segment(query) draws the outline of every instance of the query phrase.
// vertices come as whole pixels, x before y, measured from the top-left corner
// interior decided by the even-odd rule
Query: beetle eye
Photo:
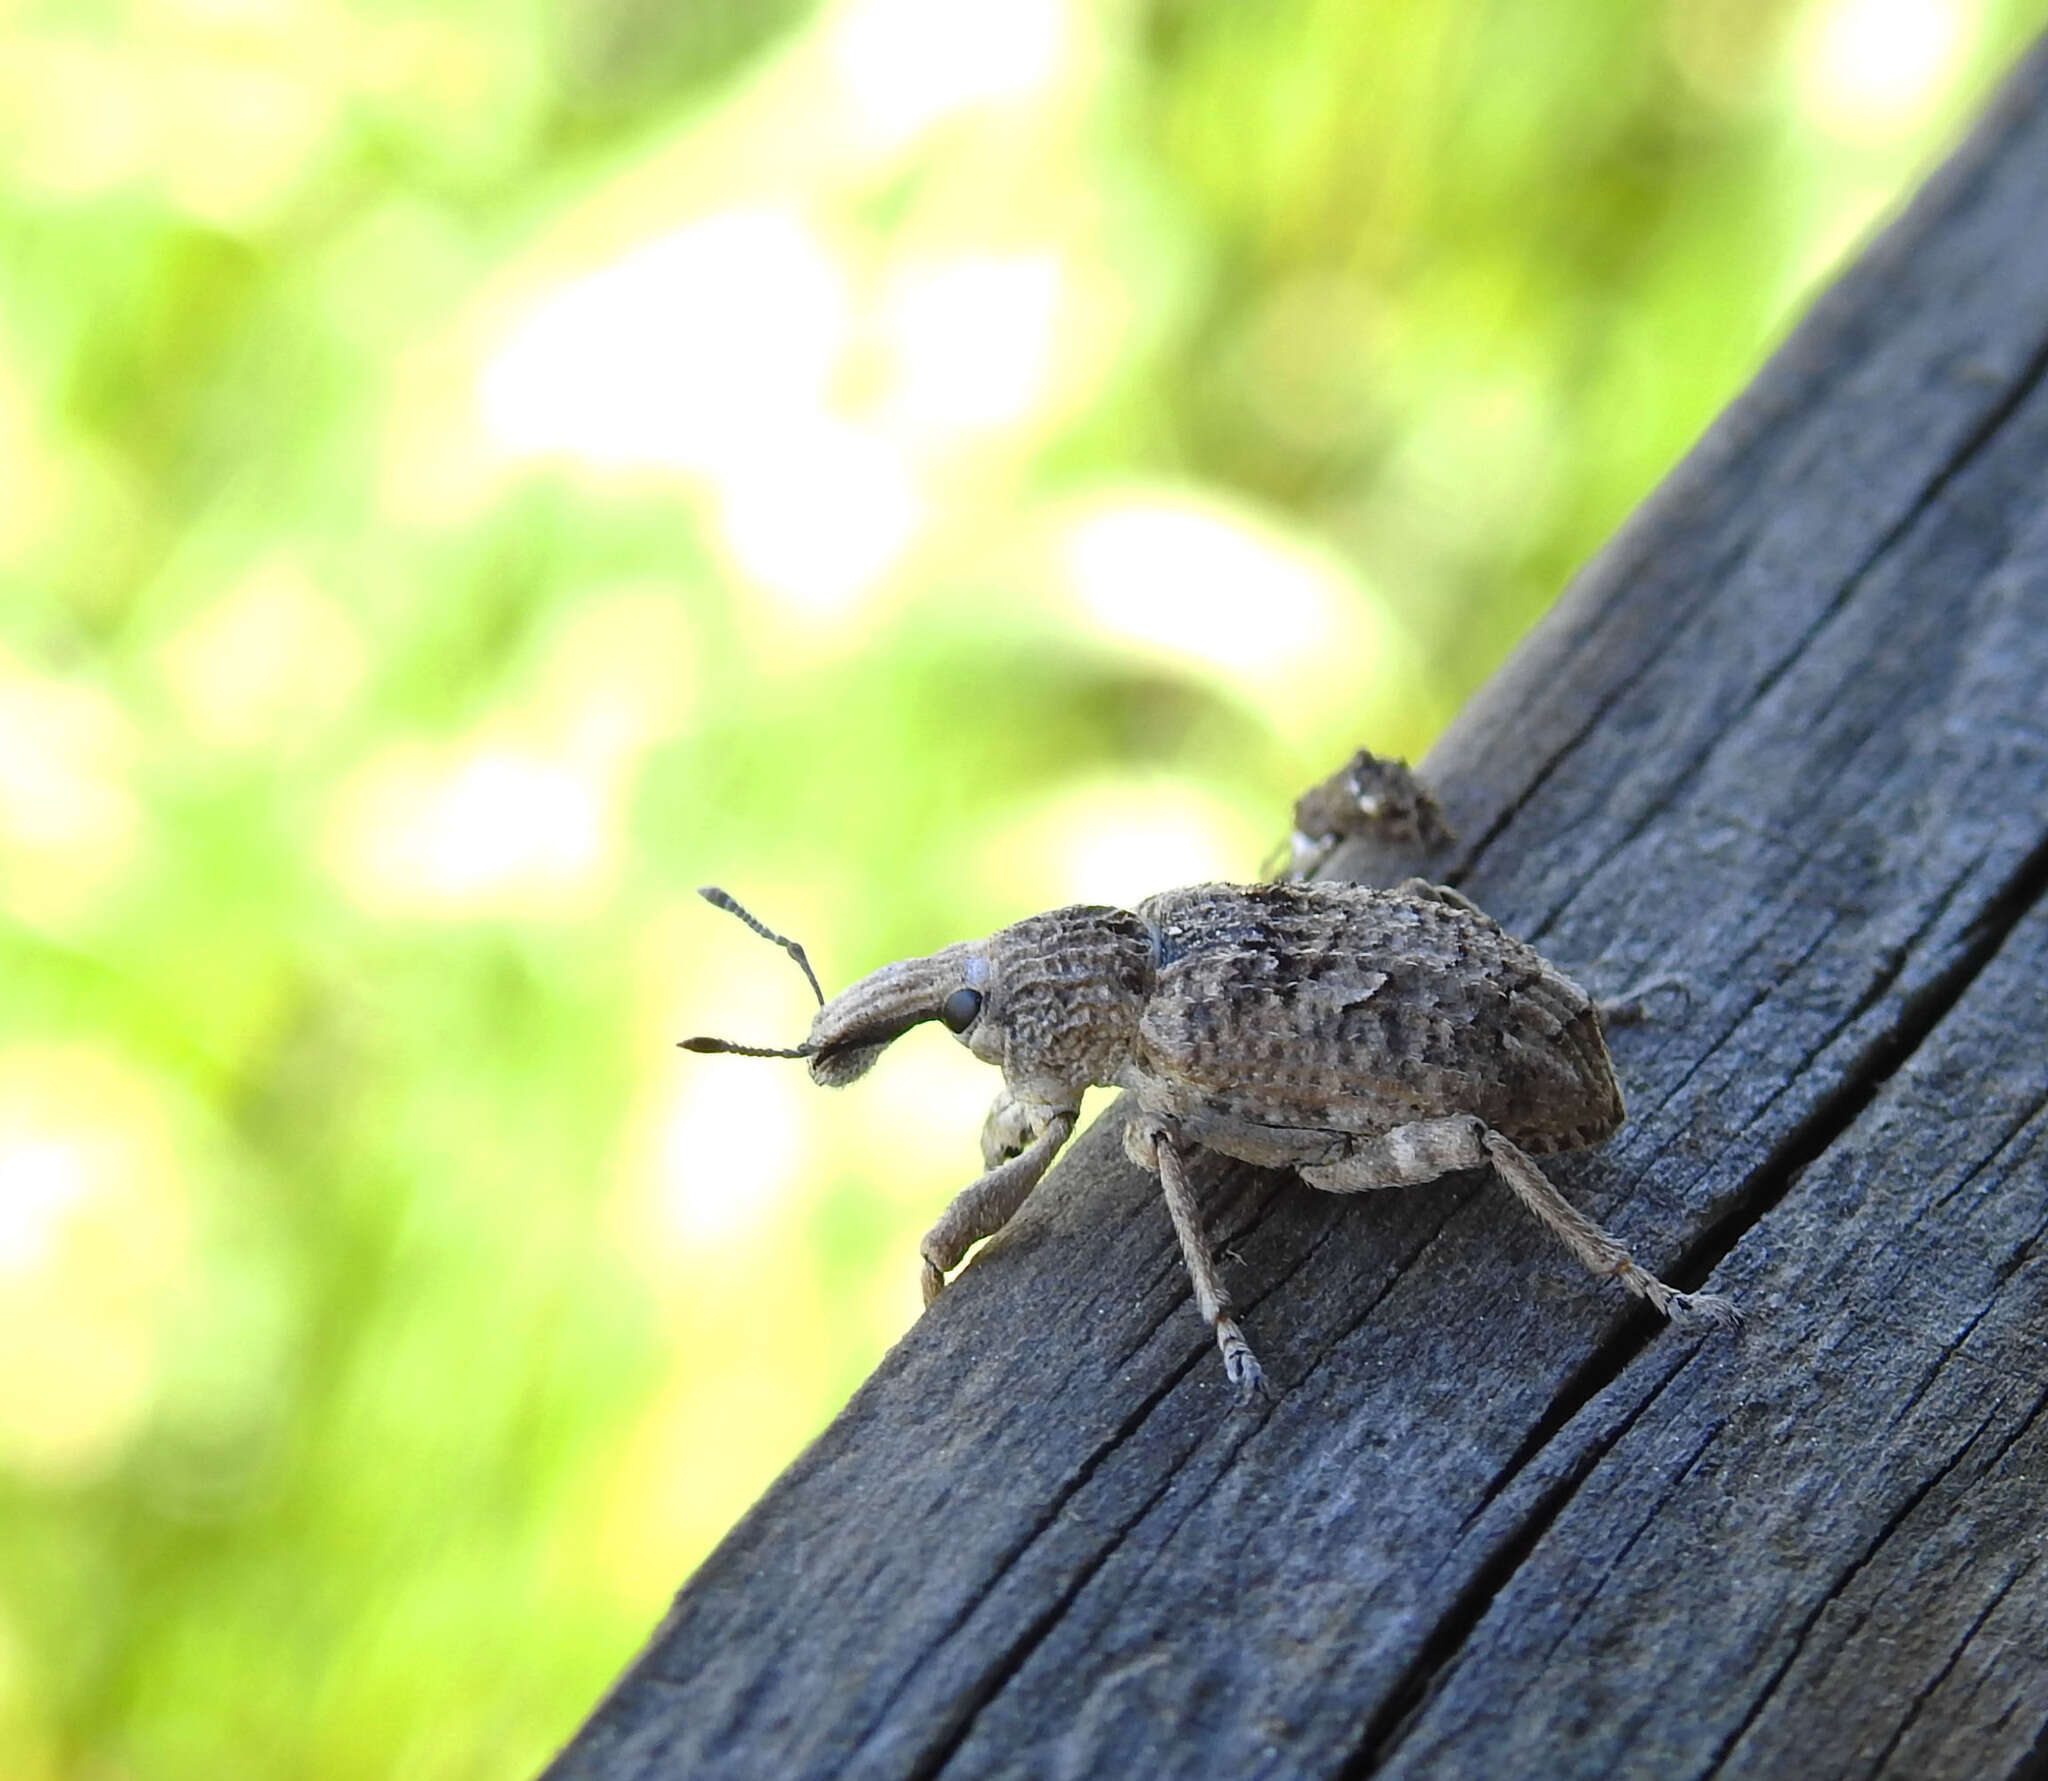
[[[951,993],[941,1005],[939,1017],[945,1026],[956,1035],[964,1032],[980,1013],[983,1003],[983,996],[975,989],[963,987]]]

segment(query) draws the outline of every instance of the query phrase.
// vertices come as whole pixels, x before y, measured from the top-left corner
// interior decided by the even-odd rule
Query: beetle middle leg
[[[1074,1129],[1078,1113],[1068,1108],[1053,1113],[1029,1145],[970,1184],[957,1195],[921,1242],[923,1300],[928,1306],[945,1286],[945,1275],[960,1263],[974,1243],[1001,1230],[1022,1206]]]
[[[1229,1315],[1232,1305],[1206,1237],[1181,1152],[1182,1141],[1176,1129],[1166,1120],[1141,1116],[1130,1120],[1125,1129],[1125,1148],[1131,1159],[1158,1176],[1194,1290],[1198,1311],[1215,1335],[1230,1382],[1237,1387],[1241,1404],[1267,1392],[1263,1371],[1236,1321]]]
[[[1462,1115],[1415,1122],[1358,1143],[1340,1161],[1299,1170],[1309,1185],[1331,1192],[1352,1192],[1424,1183],[1456,1170],[1488,1168],[1597,1276],[1615,1279],[1671,1319],[1704,1322],[1726,1328],[1740,1327],[1740,1316],[1732,1302],[1717,1294],[1683,1294],[1639,1267],[1623,1244],[1565,1198],[1524,1151],[1474,1116]]]

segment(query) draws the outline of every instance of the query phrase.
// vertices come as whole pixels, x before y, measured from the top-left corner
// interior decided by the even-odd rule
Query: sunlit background
[[[690,895],[716,879],[807,942],[828,983],[1051,905],[1258,871],[1296,790],[1361,742],[1414,755],[1753,368],[1806,296],[1950,139],[2045,14],[2041,0],[584,0],[558,7],[491,0],[0,0],[0,1771],[15,1779],[519,1776],[571,1731],[690,1569],[915,1316],[915,1238],[972,1170],[989,1076],[937,1032],[918,1036],[844,1097],[814,1092],[799,1068],[679,1055],[689,1031],[790,1042],[809,1000],[790,964]]]

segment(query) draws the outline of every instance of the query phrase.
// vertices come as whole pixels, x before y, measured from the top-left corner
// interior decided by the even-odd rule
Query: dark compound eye
[[[983,997],[978,991],[964,987],[950,994],[941,1006],[939,1016],[944,1025],[955,1034],[963,1033],[977,1017],[983,1005]]]

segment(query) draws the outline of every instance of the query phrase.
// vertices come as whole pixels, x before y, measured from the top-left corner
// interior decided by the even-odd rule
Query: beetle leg
[[[1468,914],[1484,916],[1485,912],[1469,899],[1455,889],[1418,876],[1410,876],[1393,887],[1402,894],[1440,903]]]
[[[1142,1166],[1157,1173],[1193,1286],[1198,1311],[1215,1335],[1230,1382],[1237,1388],[1241,1404],[1267,1393],[1263,1371],[1236,1321],[1229,1315],[1232,1305],[1204,1232],[1181,1152],[1178,1131],[1164,1120],[1141,1118],[1130,1121],[1125,1133],[1126,1152]]]
[[[1718,1295],[1681,1293],[1639,1267],[1623,1244],[1563,1197],[1525,1152],[1475,1117],[1466,1115],[1414,1122],[1358,1144],[1340,1161],[1299,1171],[1311,1186],[1338,1193],[1424,1183],[1454,1170],[1490,1168],[1515,1195],[1595,1275],[1615,1279],[1674,1321],[1699,1321],[1725,1328],[1739,1328],[1740,1316],[1732,1302]]]
[[[981,1176],[958,1194],[921,1242],[923,1297],[928,1306],[945,1285],[945,1275],[960,1263],[974,1243],[994,1234],[1009,1222],[1041,1179],[1076,1125],[1076,1109],[1055,1111],[1029,1147]]]
[[[1693,1001],[1693,991],[1687,979],[1675,973],[1663,973],[1641,981],[1615,996],[1598,1000],[1595,1005],[1604,1028],[1640,1024],[1650,1020],[1649,999],[1662,991],[1676,992],[1682,1000],[1682,1013],[1690,1011]]]
[[[981,1141],[985,1167],[992,1170],[1024,1152],[1039,1134],[1041,1128],[1025,1104],[1016,1097],[1006,1084],[996,1095],[986,1118]]]

